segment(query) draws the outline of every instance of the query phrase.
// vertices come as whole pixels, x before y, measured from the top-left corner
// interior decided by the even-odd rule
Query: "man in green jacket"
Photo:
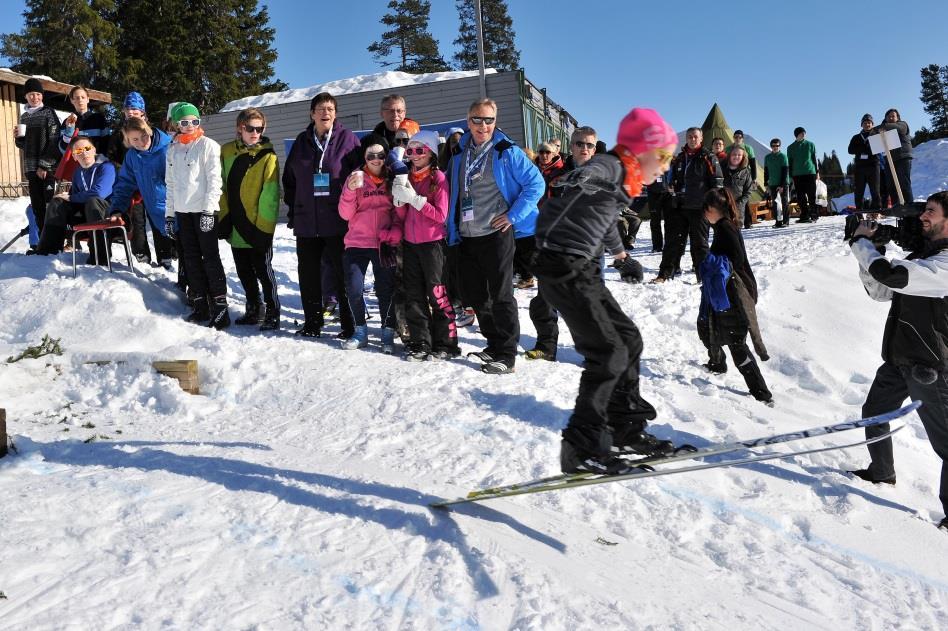
[[[787,156],[790,175],[793,181],[797,202],[800,208],[800,219],[795,223],[805,223],[816,222],[818,218],[818,208],[815,203],[816,181],[819,177],[818,171],[815,144],[805,139],[806,131],[803,127],[797,127],[794,131],[795,141],[788,147]]]
[[[764,177],[771,199],[776,201],[778,194],[781,202],[781,212],[775,213],[775,228],[785,227],[789,225],[789,172],[787,156],[780,150],[781,142],[779,138],[773,138],[770,142],[771,152],[764,159]]]

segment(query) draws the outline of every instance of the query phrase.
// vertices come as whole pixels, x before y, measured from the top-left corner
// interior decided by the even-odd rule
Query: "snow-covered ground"
[[[0,258],[0,358],[15,355],[47,334],[60,339],[64,354],[0,365],[0,403],[19,452],[0,460],[0,628],[11,629],[948,629],[948,536],[933,525],[942,515],[937,496],[938,462],[914,413],[895,439],[899,485],[875,487],[843,473],[868,462],[864,447],[740,467],[497,500],[448,512],[428,510],[428,502],[482,487],[557,473],[560,430],[569,417],[581,369],[564,326],[558,364],[520,361],[513,376],[485,376],[471,360],[414,364],[370,350],[341,351],[330,336],[310,341],[236,326],[222,333],[185,323],[183,303],[165,272],[83,269],[74,281],[67,257],[25,257],[25,238]],[[856,417],[876,369],[886,306],[869,300],[857,279],[855,262],[841,238],[840,217],[778,231],[763,223],[744,234],[760,287],[760,318],[771,360],[761,366],[777,401],[773,410],[748,397],[739,373],[711,376],[700,367],[706,356],[694,330],[699,288],[688,278],[660,285],[625,285],[611,269],[606,282],[645,335],[642,392],[659,410],[655,434],[690,443],[760,436]],[[293,239],[280,225],[274,260],[284,304],[283,329],[301,317]],[[203,394],[190,396],[148,367],[151,360],[198,359]],[[20,228],[26,201],[0,202],[0,242]],[[534,332],[526,312],[531,291],[519,291],[523,347],[532,348]],[[658,267],[644,228],[636,252],[651,278]],[[224,256],[235,314],[244,301],[228,251]],[[484,347],[474,328],[460,334],[465,352]]]
[[[934,192],[948,190],[948,139],[938,139],[923,143],[913,148],[912,185],[914,198],[919,201],[923,201]],[[854,206],[854,193],[850,193],[833,199],[837,208],[840,212],[848,206]],[[863,194],[868,197],[868,190]]]

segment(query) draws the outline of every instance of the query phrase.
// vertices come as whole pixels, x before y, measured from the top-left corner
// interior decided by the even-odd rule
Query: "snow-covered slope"
[[[436,513],[425,506],[433,499],[556,472],[560,430],[569,416],[582,368],[564,327],[558,364],[520,361],[513,376],[485,376],[469,361],[411,364],[377,351],[339,351],[331,336],[310,341],[235,327],[221,333],[184,323],[181,300],[165,273],[83,268],[74,281],[66,258],[25,257],[23,241],[0,257],[0,358],[15,355],[47,333],[61,339],[64,355],[0,364],[0,401],[19,452],[0,461],[0,629],[943,629],[948,627],[948,536],[932,524],[942,516],[937,494],[939,463],[915,414],[895,440],[899,485],[881,488],[853,479],[843,470],[868,463],[864,448],[742,467],[515,498]],[[857,281],[855,261],[840,238],[841,218],[778,231],[759,226],[744,234],[761,289],[760,316],[771,359],[762,369],[776,397],[775,410],[749,398],[739,373],[711,377],[699,367],[706,357],[694,329],[699,288],[688,278],[658,286],[622,284],[610,269],[606,282],[644,333],[643,393],[660,410],[654,433],[692,443],[781,432],[857,416],[876,367],[886,306],[871,302]],[[274,261],[284,303],[284,328],[301,315],[292,236],[279,226]],[[198,359],[203,394],[192,397],[148,367],[157,359]],[[0,242],[21,225],[25,200],[0,203]],[[518,292],[524,347],[533,346],[527,292]],[[234,310],[240,312],[243,297],[228,253],[225,259]],[[652,276],[659,262],[644,239],[635,252]],[[484,347],[474,328],[461,336],[464,351]]]
[[[913,148],[912,173],[911,177],[914,199],[923,202],[927,197],[936,192],[948,190],[948,139],[939,139],[923,143]],[[841,211],[848,206],[854,205],[854,194],[850,193],[834,199],[837,209]],[[868,197],[868,189],[864,194]]]

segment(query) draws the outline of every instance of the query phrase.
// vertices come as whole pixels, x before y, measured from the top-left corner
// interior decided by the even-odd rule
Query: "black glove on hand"
[[[174,218],[166,217],[165,222],[166,236],[172,240],[176,238],[175,229],[176,226]]]
[[[612,262],[612,267],[619,271],[621,280],[628,283],[640,283],[643,279],[643,268],[639,262],[631,257],[627,256],[623,259]]]

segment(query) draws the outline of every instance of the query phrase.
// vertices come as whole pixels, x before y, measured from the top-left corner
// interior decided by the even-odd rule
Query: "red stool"
[[[134,273],[135,269],[132,263],[132,257],[125,225],[123,220],[120,217],[117,222],[101,221],[82,224],[73,226],[72,243],[72,260],[73,264],[74,278],[77,277],[76,248],[77,236],[83,233],[89,233],[94,258],[98,260],[96,233],[101,231],[104,236],[104,240],[108,243],[108,234],[110,230],[116,230],[121,231],[122,241],[126,254],[129,267]],[[112,272],[111,257],[108,257],[107,262],[109,271]]]

